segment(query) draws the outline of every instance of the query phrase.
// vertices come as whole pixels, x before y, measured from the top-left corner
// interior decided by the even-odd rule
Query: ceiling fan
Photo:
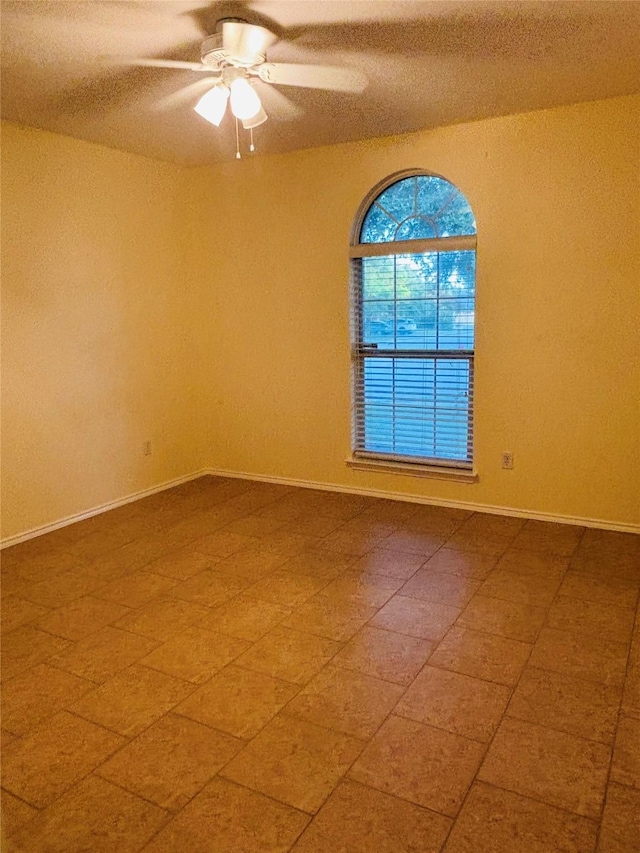
[[[368,81],[363,73],[353,68],[343,67],[267,62],[267,49],[279,38],[266,27],[250,24],[238,18],[225,18],[218,22],[216,33],[205,38],[201,47],[201,62],[193,62],[146,58],[121,60],[126,64],[138,66],[181,69],[207,73],[207,77],[175,93],[180,98],[203,92],[193,110],[218,128],[229,106],[236,121],[236,157],[240,159],[238,123],[251,132],[250,150],[254,150],[252,130],[267,120],[267,115],[253,83],[254,79],[270,84],[322,89],[358,93],[363,91]]]

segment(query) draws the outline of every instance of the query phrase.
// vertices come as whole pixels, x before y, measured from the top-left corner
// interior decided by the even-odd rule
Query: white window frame
[[[362,315],[363,308],[361,267],[363,257],[393,257],[398,255],[469,250],[477,252],[477,235],[417,239],[371,243],[360,243],[360,236],[365,218],[375,200],[389,187],[407,178],[424,176],[441,178],[456,187],[448,178],[420,169],[411,169],[392,174],[374,186],[361,203],[353,225],[350,244],[352,386],[352,453],[346,463],[356,469],[456,480],[464,482],[475,482],[478,478],[474,470],[474,448],[473,443],[475,415],[474,385],[475,361],[475,339],[473,349],[457,350],[440,350],[436,349],[410,350],[394,348],[386,349],[368,347],[363,340]],[[450,359],[463,358],[469,363],[469,451],[467,460],[452,460],[439,458],[417,457],[367,450],[362,446],[364,433],[363,425],[364,409],[360,396],[365,384],[362,375],[365,357]]]

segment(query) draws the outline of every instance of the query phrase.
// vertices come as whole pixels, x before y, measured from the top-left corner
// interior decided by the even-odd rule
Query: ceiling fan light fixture
[[[256,115],[249,119],[242,119],[242,125],[245,130],[249,130],[257,127],[262,124],[266,121],[268,117],[264,109],[261,104],[260,109]]]
[[[243,121],[248,121],[259,115],[262,109],[262,105],[259,97],[256,91],[244,77],[238,77],[231,82],[230,91],[230,103],[232,112],[235,117]]]
[[[226,111],[227,101],[229,97],[229,90],[227,86],[222,83],[218,83],[201,97],[193,109],[206,120],[217,127],[219,126]]]

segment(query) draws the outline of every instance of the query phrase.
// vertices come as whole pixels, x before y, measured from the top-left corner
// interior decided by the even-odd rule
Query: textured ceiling
[[[160,109],[159,102],[199,78],[197,72],[121,66],[107,57],[151,57],[198,61],[202,36],[214,32],[218,19],[231,16],[270,27],[280,38],[267,53],[270,61],[346,65],[365,71],[370,84],[361,95],[257,84],[270,119],[255,132],[258,151],[272,153],[398,133],[640,91],[640,2],[598,2],[594,0],[502,2],[383,2],[379,0],[324,2],[288,0],[281,2],[194,2],[190,0],[3,0],[0,4],[2,35],[1,71],[2,118],[172,162],[200,165],[234,157],[235,133],[228,115],[217,130],[192,111],[196,95]]]

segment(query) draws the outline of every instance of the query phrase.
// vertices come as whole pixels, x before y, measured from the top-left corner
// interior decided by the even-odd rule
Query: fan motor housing
[[[217,33],[207,37],[203,42],[201,48],[201,60],[203,64],[217,71],[221,70],[224,66],[246,67],[250,67],[264,63],[266,57],[264,53],[257,53],[252,59],[250,63],[242,61],[235,57],[231,56],[229,52],[223,48],[223,38],[222,33]]]
[[[203,42],[201,48],[201,59],[202,63],[215,70],[220,70],[228,61],[228,53],[222,48],[222,33],[207,36]]]

